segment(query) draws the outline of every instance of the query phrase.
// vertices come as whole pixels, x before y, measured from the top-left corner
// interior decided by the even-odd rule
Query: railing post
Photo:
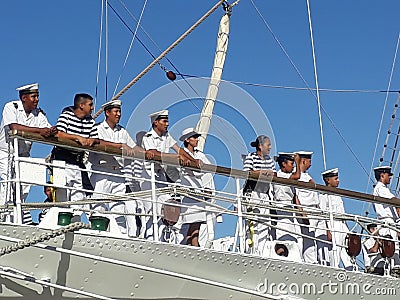
[[[20,171],[20,166],[18,152],[19,151],[18,146],[18,139],[14,137],[13,142],[14,150],[14,163],[15,185],[15,198],[14,217],[14,223],[18,224],[22,224],[22,217],[21,196],[21,192]],[[10,189],[11,193],[10,193],[12,196],[12,189]]]
[[[159,236],[158,227],[157,207],[156,185],[155,174],[155,169],[154,162],[151,162],[151,187],[152,203],[152,207],[153,227],[153,237],[154,241],[158,241]]]
[[[329,212],[330,225],[331,229],[332,245],[332,263],[334,267],[338,267],[339,266],[339,262],[336,261],[338,248],[336,243],[335,234],[334,221],[333,214],[332,201],[330,195],[327,194],[328,198]]]
[[[244,253],[244,240],[243,223],[242,206],[241,202],[242,198],[242,195],[240,185],[240,179],[238,178],[235,179],[236,183],[236,187],[237,203],[238,225],[237,223],[238,228],[239,242],[239,249],[240,253]]]

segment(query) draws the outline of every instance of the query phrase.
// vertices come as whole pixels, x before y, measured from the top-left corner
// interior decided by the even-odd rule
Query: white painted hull
[[[82,230],[78,233],[70,233],[51,239],[46,243],[36,245],[4,255],[0,258],[2,267],[9,267],[28,274],[37,280],[46,280],[53,284],[111,298],[122,299],[309,299],[336,299],[340,296],[349,299],[376,299],[376,287],[385,287],[388,292],[393,293],[400,289],[400,280],[335,269],[327,267],[276,260],[229,252],[224,252],[148,241],[137,239],[124,239],[107,236],[96,231]],[[53,287],[44,287],[40,284],[11,277],[3,272],[0,278],[1,286],[1,298],[23,297],[29,299],[52,299],[87,298],[87,296]],[[4,224],[0,225],[1,247],[12,244],[3,239],[23,239],[36,237],[46,230],[31,226]],[[285,286],[281,285],[281,297],[277,297],[277,286],[280,282],[286,284],[286,292],[299,290],[296,297],[285,295]],[[338,291],[329,292],[327,284],[333,288],[337,285]],[[272,289],[274,296],[269,295],[268,289]],[[350,289],[350,293],[338,290]],[[396,299],[394,295],[384,299]],[[349,282],[355,287],[350,287]]]

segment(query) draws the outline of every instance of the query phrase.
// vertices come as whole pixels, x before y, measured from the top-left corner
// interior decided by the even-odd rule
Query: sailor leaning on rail
[[[255,175],[261,174],[267,176],[272,176],[276,174],[274,160],[269,156],[271,148],[271,143],[270,138],[264,135],[260,135],[249,145],[256,148],[256,151],[250,153],[245,157],[244,162],[243,170]],[[243,192],[246,198],[250,203],[247,208],[248,213],[253,213],[258,217],[271,214],[267,207],[260,207],[257,205],[262,204],[269,205],[273,198],[271,184],[257,181],[251,179],[247,179],[243,188]],[[267,241],[272,239],[273,232],[271,230],[270,221],[260,221],[249,219],[247,234],[248,234],[247,245],[250,251],[255,251],[262,254]]]
[[[57,137],[74,141],[83,146],[91,146],[98,144],[119,150],[121,149],[121,144],[103,140],[99,138],[97,127],[94,120],[91,115],[93,110],[93,97],[85,93],[80,93],[75,95],[74,100],[74,105],[64,108],[57,121],[56,125],[58,130]],[[93,188],[88,177],[87,172],[79,170],[86,168],[83,162],[84,155],[84,151],[74,151],[66,148],[55,146],[52,151],[52,159],[64,161],[66,164],[65,172],[66,176],[66,186],[75,188],[66,192],[66,199],[57,199],[57,201],[64,200],[71,201],[75,201],[84,199],[86,195],[81,188],[92,190]]]
[[[349,230],[345,221],[335,219],[333,220],[323,220],[319,221],[316,235],[318,238],[333,242],[337,245],[345,245],[346,241],[346,237]],[[330,266],[339,267],[340,260],[341,260],[345,269],[350,270],[354,269],[350,257],[347,253],[345,248],[339,247],[333,251],[331,244],[321,242],[317,240],[318,254],[318,259],[321,264],[329,264]],[[332,212],[339,214],[344,214],[345,212],[342,198],[338,195],[326,194],[321,194],[319,195],[321,211]],[[339,185],[339,168],[335,168],[322,172],[321,174],[326,186],[337,188]]]
[[[3,109],[0,130],[0,174],[2,182],[0,186],[0,204],[6,204],[6,192],[7,186],[5,182],[8,171],[12,171],[9,159],[9,153],[13,153],[13,147],[12,142],[8,145],[8,137],[10,130],[23,130],[29,132],[37,133],[45,137],[55,136],[57,132],[56,128],[50,125],[44,112],[38,107],[39,99],[39,88],[37,83],[22,86],[16,89],[19,93],[19,99],[6,103]],[[24,140],[18,140],[18,156],[29,157],[32,143]],[[22,200],[25,200],[29,192],[30,185],[22,185]],[[7,200],[13,201],[9,195]]]
[[[90,153],[89,158],[91,165],[91,169],[95,171],[104,172],[100,173],[92,172],[90,179],[91,183],[94,187],[93,198],[98,199],[104,198],[104,194],[111,195],[124,195],[126,190],[125,183],[124,170],[127,165],[131,164],[132,160],[123,158],[125,155],[130,156],[137,152],[145,152],[142,148],[138,147],[124,127],[119,124],[121,116],[121,108],[122,104],[121,100],[112,100],[102,105],[102,109],[104,110],[105,120],[95,125],[100,139],[109,142],[115,143],[122,151],[122,157],[109,155],[93,152]],[[113,202],[108,205],[103,203],[98,205],[95,209],[106,210],[117,213],[115,218],[119,228],[122,233],[127,233],[131,236],[136,236],[137,229],[135,216],[131,215],[118,215],[118,213],[136,213],[136,201],[119,201]]]
[[[181,209],[182,214],[182,224],[189,224],[188,232],[185,235],[187,245],[200,246],[199,236],[201,223],[207,223],[207,212],[203,210],[207,208],[206,202],[201,202],[196,199],[196,197],[190,197],[186,196],[182,199],[182,203],[186,208]],[[182,168],[181,175],[181,184],[183,185],[190,186],[196,190],[208,193],[211,195],[215,189],[213,177],[211,173],[206,173],[199,170],[193,170],[185,168]],[[183,130],[180,139],[184,144],[184,150],[195,159],[200,159],[205,164],[210,164],[210,162],[204,153],[196,148],[198,144],[198,139],[201,135],[200,133],[196,132],[194,128],[188,128]],[[210,200],[208,197],[201,200]],[[206,244],[211,241],[207,240]]]
[[[168,129],[169,124],[168,117],[168,110],[162,110],[149,115],[151,122],[152,129],[143,136],[141,148],[154,155],[164,157],[170,157],[177,158],[185,164],[187,162],[194,162],[199,166],[201,165],[201,161],[192,157],[185,151],[179,147],[175,139],[169,134]],[[161,182],[173,182],[179,179],[179,172],[169,171],[175,169],[159,164],[155,164],[155,171],[156,187],[161,188],[167,186]],[[151,190],[151,182],[149,181],[151,177],[151,162],[145,161],[143,170],[142,177],[146,179],[142,184],[142,190]],[[153,217],[145,217],[145,224],[142,224],[143,230],[140,236],[147,238],[154,238],[153,227]],[[158,195],[157,216],[161,215],[161,204],[170,200],[170,195]],[[145,214],[150,214],[152,209],[152,204],[151,199],[147,199],[144,203]],[[173,154],[169,153],[170,149],[174,150],[178,154]],[[157,220],[157,224],[161,227],[161,219]]]

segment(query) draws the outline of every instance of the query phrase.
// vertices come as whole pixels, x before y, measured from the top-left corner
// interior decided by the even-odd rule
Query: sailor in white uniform
[[[387,166],[383,166],[374,168],[374,174],[377,182],[372,195],[390,199],[397,199],[391,192],[387,186],[390,182],[392,176],[391,167]],[[400,208],[396,208],[393,206],[385,204],[374,203],[374,207],[376,212],[377,218],[383,222],[387,223],[388,225],[395,226],[399,222]],[[395,231],[384,226],[379,229],[379,235],[382,236],[389,235],[396,241],[398,241],[397,231]],[[399,249],[398,242],[395,242],[396,253]]]
[[[333,249],[332,245],[321,242],[317,242],[319,260],[321,263],[325,262],[331,266],[338,267],[341,260],[345,269],[352,270],[352,262],[344,247],[338,247]],[[337,245],[345,246],[346,237],[349,230],[345,221],[335,219],[331,222],[330,220],[320,220],[317,231],[323,232],[322,233],[323,238]],[[337,214],[345,214],[345,212],[342,198],[340,196],[328,194],[320,194],[320,207],[322,211],[329,212],[333,212]],[[339,168],[335,168],[322,172],[321,174],[324,181],[327,186],[337,188],[339,185]]]
[[[315,238],[315,229],[317,225],[317,220],[311,217],[307,216],[307,211],[312,211],[319,208],[319,200],[318,193],[313,191],[297,188],[296,191],[296,204],[301,205],[302,215],[303,218],[299,218],[299,222],[301,225],[301,233],[306,236],[309,236],[310,238],[303,237],[303,255],[304,261],[308,263],[317,264],[317,250]],[[301,173],[299,181],[306,182],[314,183],[313,178],[306,172],[311,166],[311,160],[313,152],[303,151],[297,152],[300,157],[300,162],[299,166]]]
[[[122,157],[92,152],[89,157],[92,170],[108,173],[109,174],[96,173],[92,173],[90,179],[94,189],[93,198],[108,198],[108,195],[124,195],[126,190],[125,185],[124,169],[125,165],[130,164],[133,160]],[[140,148],[138,147],[124,127],[119,124],[121,116],[121,100],[112,100],[102,105],[105,115],[105,119],[103,122],[96,124],[99,139],[113,143],[113,148],[122,149],[122,153],[126,155],[131,155],[136,151],[140,152]],[[109,210],[116,213],[115,217],[118,225],[122,233],[128,233],[134,237],[136,233],[136,223],[135,216],[126,217],[117,213],[134,212],[127,208],[133,207],[133,210],[137,207],[129,201],[119,201],[109,204]],[[107,209],[104,205],[103,208]]]
[[[181,210],[182,214],[182,224],[190,224],[186,237],[186,241],[188,245],[199,246],[199,235],[200,225],[207,222],[207,214],[205,210],[207,207],[206,202],[202,202],[190,197],[184,197],[182,201],[183,206],[189,206]],[[215,188],[212,174],[194,170],[182,168],[181,177],[181,184],[192,187],[196,190],[204,192],[209,192],[211,196]],[[184,142],[184,150],[195,159],[201,160],[204,164],[210,164],[210,162],[204,153],[197,149],[198,137],[201,135],[192,128],[183,129],[180,141]]]
[[[7,179],[8,170],[11,170],[11,166],[9,166],[9,149],[11,154],[13,151],[13,143],[8,144],[9,140],[8,138],[10,130],[21,130],[23,131],[37,133],[45,137],[54,136],[57,132],[56,128],[50,125],[44,112],[38,107],[39,97],[38,83],[23,86],[16,89],[19,93],[20,100],[16,100],[6,103],[3,109],[0,130],[0,173],[2,181]],[[32,142],[22,140],[18,140],[18,156],[29,157],[32,144]],[[2,183],[0,187],[0,204],[2,205],[6,203],[6,184]],[[29,191],[29,185],[22,185],[22,200],[26,199]],[[8,200],[14,201],[8,196]]]
[[[300,246],[298,242],[300,237],[295,233],[300,233],[300,228],[297,220],[295,217],[295,213],[277,209],[276,214],[277,212],[276,236],[276,240],[285,241],[295,241]],[[295,180],[300,179],[300,169],[298,166],[300,161],[300,157],[298,154],[282,152],[279,152],[277,157],[275,158],[280,168],[277,173],[277,177]],[[286,209],[294,209],[295,193],[295,187],[274,184],[274,199],[276,203],[276,206]],[[299,249],[301,254],[302,249]],[[296,170],[295,167],[295,162],[296,164]]]
[[[165,157],[175,157],[185,162],[194,162],[195,160],[181,148],[177,144],[176,140],[169,134],[168,129],[169,124],[168,119],[168,110],[162,110],[149,115],[152,125],[152,129],[143,136],[141,147],[153,155]],[[167,186],[161,182],[174,181],[179,180],[179,172],[172,172],[168,178],[166,171],[167,166],[155,162],[155,172],[156,188],[161,188]],[[151,185],[150,179],[151,177],[151,162],[145,161],[142,176],[145,179],[142,184],[142,190],[151,190]],[[141,235],[147,238],[159,239],[159,237],[154,237],[153,232],[153,217],[145,217],[145,227],[144,225]],[[157,197],[157,216],[161,214],[162,203],[167,202],[171,199],[171,195],[161,195]],[[146,214],[152,214],[152,198],[142,201]],[[174,150],[178,155],[169,153],[170,149]]]

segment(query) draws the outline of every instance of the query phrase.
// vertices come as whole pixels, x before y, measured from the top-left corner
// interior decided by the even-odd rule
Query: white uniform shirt
[[[300,202],[301,205],[310,206],[314,206],[319,204],[319,202],[318,193],[313,191],[302,189],[296,188],[296,193]],[[309,182],[313,178],[307,173],[303,173],[302,171],[299,181],[305,182]]]
[[[320,202],[320,206],[321,210],[328,212],[332,211],[333,212],[340,214],[344,214],[346,212],[345,211],[342,198],[340,196],[334,195],[324,194],[320,194],[319,200]]]
[[[395,221],[398,217],[397,214],[393,206],[392,206],[385,204],[374,203],[374,206],[378,219],[391,218]],[[394,197],[395,197],[390,191],[382,182],[378,181],[374,189],[373,194],[375,196],[377,196],[390,199]]]
[[[277,185],[275,183],[274,188],[274,196],[275,200],[282,204],[287,205],[289,205],[293,203],[293,199],[295,194],[295,190],[294,188],[289,186]],[[289,179],[292,174],[293,173],[286,173],[280,170],[277,173],[277,177]]]
[[[182,172],[181,175],[186,178],[188,182],[193,182],[193,184],[192,185],[196,187],[200,187],[208,189],[213,190],[215,189],[213,177],[211,173],[206,173],[199,171],[188,169],[182,168]],[[210,162],[204,153],[199,150],[195,149],[194,153],[192,153],[186,148],[183,149],[191,156],[195,159],[198,159],[202,161],[202,162],[206,164],[210,164]]]
[[[160,136],[152,129],[143,136],[142,143],[142,148],[146,150],[156,150],[162,153],[169,153],[171,148],[176,144],[176,140],[171,137],[168,132],[161,136]],[[142,174],[150,176],[151,174],[151,162],[146,161],[144,162],[145,172]],[[159,164],[155,164],[155,171],[158,172],[162,169]]]
[[[12,124],[17,124],[31,127],[44,128],[50,128],[51,126],[43,112],[38,108],[31,111],[28,116],[24,110],[22,101],[16,100],[5,104],[2,115],[2,119],[0,127],[0,150],[8,152],[8,135],[10,130],[9,125]],[[32,142],[27,141],[19,140],[19,155],[24,156],[29,156]]]
[[[136,146],[136,144],[131,137],[124,127],[118,124],[113,128],[110,127],[106,121],[101,122],[96,125],[97,127],[98,137],[103,140],[109,142],[126,144],[128,146],[132,148]],[[109,167],[115,166],[116,167],[124,167],[124,161],[123,157],[117,156],[113,156],[104,154],[96,153],[90,153],[89,159],[92,164],[93,168],[104,166]],[[130,160],[125,163],[127,164],[131,162]]]

